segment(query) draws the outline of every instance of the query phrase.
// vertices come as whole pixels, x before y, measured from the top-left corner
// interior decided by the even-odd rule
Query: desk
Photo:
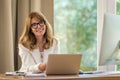
[[[42,80],[120,80],[120,74],[112,74],[101,73],[97,74],[82,74],[75,76],[77,75],[72,76],[74,75],[64,76],[66,75],[62,76],[53,76],[39,77],[31,77],[17,76],[7,76],[4,74],[0,74],[0,79],[20,79],[27,80],[28,79],[33,80],[37,79]]]

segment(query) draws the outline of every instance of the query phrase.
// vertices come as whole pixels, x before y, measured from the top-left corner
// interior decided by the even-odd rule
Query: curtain
[[[1,62],[0,67],[0,73],[5,73],[7,71],[15,71],[19,69],[21,65],[21,62],[19,57],[18,56],[18,41],[21,34],[22,33],[25,22],[25,20],[29,13],[34,11],[38,12],[42,12],[46,17],[52,26],[53,26],[53,0],[0,0],[0,37],[1,35],[0,42],[0,64]]]
[[[14,69],[14,62],[13,51],[14,53],[13,48],[13,36],[14,38],[13,33],[13,28],[15,27],[12,27],[12,18],[11,14],[12,15],[11,0],[0,0],[0,38],[1,36],[0,43],[0,73],[4,73],[6,71],[13,71]]]

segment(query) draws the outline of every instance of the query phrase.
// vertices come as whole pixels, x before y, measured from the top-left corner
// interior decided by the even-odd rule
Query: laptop
[[[72,75],[79,74],[80,68],[81,59],[82,55],[80,54],[49,54],[48,59],[48,61],[46,69],[46,75],[60,75],[58,74],[63,75]]]

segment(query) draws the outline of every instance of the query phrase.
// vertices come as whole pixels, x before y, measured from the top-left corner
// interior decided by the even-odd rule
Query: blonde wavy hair
[[[46,29],[45,33],[43,37],[45,39],[45,43],[43,44],[43,48],[46,49],[48,49],[52,46],[53,42],[53,33],[51,25],[49,23],[45,17],[42,13],[41,13],[34,12],[30,13],[28,17],[26,19],[25,26],[22,34],[19,40],[19,44],[21,44],[25,47],[29,49],[31,51],[35,49],[36,48],[38,48],[37,44],[37,40],[35,36],[32,32],[31,27],[31,22],[32,18],[36,18],[40,20],[40,21],[44,21],[45,25],[46,25]]]

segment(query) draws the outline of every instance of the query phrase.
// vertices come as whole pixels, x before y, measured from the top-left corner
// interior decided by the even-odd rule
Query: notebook
[[[58,74],[63,75],[72,75],[79,74],[81,59],[82,55],[80,54],[49,54],[48,59],[48,61],[46,69],[46,75],[60,75]]]

